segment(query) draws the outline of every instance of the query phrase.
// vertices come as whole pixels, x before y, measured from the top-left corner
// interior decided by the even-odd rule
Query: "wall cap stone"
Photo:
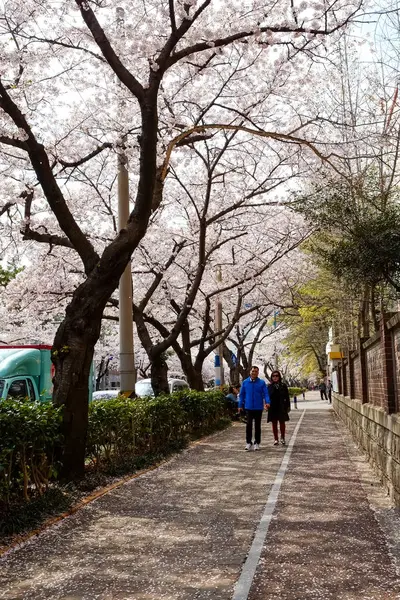
[[[366,349],[379,342],[380,341],[381,333],[382,332],[378,331],[376,333],[362,344],[363,349]]]

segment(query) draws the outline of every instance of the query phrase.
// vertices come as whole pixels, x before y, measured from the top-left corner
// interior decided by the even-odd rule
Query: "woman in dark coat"
[[[282,378],[279,371],[276,370],[271,373],[271,382],[268,387],[268,389],[270,400],[270,406],[268,412],[268,422],[272,422],[272,426],[274,438],[274,445],[278,445],[278,421],[280,426],[281,444],[285,446],[285,435],[286,423],[289,419],[290,405],[290,400],[289,391],[287,385],[282,382]]]

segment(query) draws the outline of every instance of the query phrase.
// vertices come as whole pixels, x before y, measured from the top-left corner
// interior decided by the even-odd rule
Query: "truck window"
[[[28,392],[25,378],[20,380],[14,380],[11,384],[8,391],[7,397],[10,398],[26,397],[28,396]]]
[[[0,379],[0,399],[2,396],[2,392],[3,394],[5,384],[5,380],[4,379]]]
[[[31,400],[36,400],[36,396],[33,384],[31,380],[29,378],[27,381],[28,385],[29,393]]]

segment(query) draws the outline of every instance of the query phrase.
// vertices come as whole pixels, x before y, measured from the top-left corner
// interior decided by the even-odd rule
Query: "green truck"
[[[51,360],[51,345],[41,345],[0,346],[0,401],[9,398],[29,398],[30,400],[46,402],[52,400],[53,386],[53,380],[55,373],[55,368]],[[89,401],[92,401],[93,385],[93,365],[92,365],[88,383]]]
[[[51,361],[51,345],[29,345],[27,346],[0,346],[0,399],[26,397],[32,400],[50,401],[52,397],[53,387],[52,380],[54,376],[55,368]]]

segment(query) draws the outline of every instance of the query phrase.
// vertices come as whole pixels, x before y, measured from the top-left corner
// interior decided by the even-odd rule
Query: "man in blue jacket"
[[[250,373],[250,377],[244,380],[240,389],[239,402],[239,410],[245,409],[247,421],[246,432],[246,451],[251,450],[253,446],[252,440],[253,419],[255,424],[255,433],[254,450],[260,450],[261,434],[261,422],[263,411],[268,409],[270,404],[268,389],[266,383],[258,377],[259,371],[259,367],[252,366]]]

